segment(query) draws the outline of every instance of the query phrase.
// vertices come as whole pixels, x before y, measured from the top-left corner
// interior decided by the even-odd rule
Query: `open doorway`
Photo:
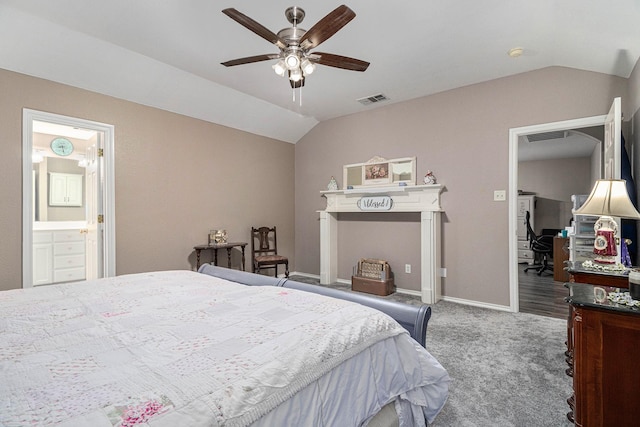
[[[566,304],[564,300],[568,293],[563,284],[570,278],[564,268],[571,256],[570,246],[574,249],[572,258],[576,259],[577,251],[592,252],[593,247],[584,247],[570,244],[572,232],[574,203],[581,204],[590,192],[594,182],[602,176],[602,158],[604,134],[604,125],[585,128],[538,133],[519,137],[518,150],[518,273],[519,311],[528,313],[560,318],[566,318]],[[587,234],[592,229],[592,225],[585,225]]]
[[[115,243],[113,155],[114,130],[112,125],[26,109],[23,112],[23,288],[35,286],[115,276]]]
[[[509,233],[510,239],[509,243],[510,269],[510,310],[516,312],[520,311],[519,305],[519,281],[518,277],[520,264],[518,258],[518,196],[521,189],[518,181],[519,169],[519,145],[523,137],[551,132],[562,132],[579,131],[583,129],[600,127],[604,126],[607,116],[604,115],[578,119],[510,129],[509,146],[509,183]]]

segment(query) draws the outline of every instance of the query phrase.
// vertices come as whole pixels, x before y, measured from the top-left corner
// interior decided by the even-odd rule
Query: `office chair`
[[[545,235],[537,236],[531,226],[530,221],[530,213],[528,210],[526,213],[525,219],[527,230],[527,234],[529,239],[530,249],[534,252],[536,261],[538,259],[542,262],[532,265],[524,269],[525,274],[529,270],[535,270],[538,276],[541,276],[543,272],[548,270],[553,273],[553,265],[549,265],[549,259],[553,254],[553,235]]]

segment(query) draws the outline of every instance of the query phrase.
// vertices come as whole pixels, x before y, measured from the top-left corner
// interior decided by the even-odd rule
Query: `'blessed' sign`
[[[383,211],[392,209],[393,201],[390,196],[369,196],[360,198],[357,204],[359,209],[363,211]]]

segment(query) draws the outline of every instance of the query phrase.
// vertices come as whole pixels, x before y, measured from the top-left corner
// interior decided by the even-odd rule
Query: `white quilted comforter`
[[[187,270],[129,275],[85,282],[32,289],[0,292],[0,426],[40,425],[125,427],[138,425],[165,426],[324,425],[362,425],[385,404],[395,399],[402,425],[424,425],[424,418],[433,419],[446,401],[448,378],[446,371],[391,318],[382,313],[360,305],[295,290],[273,287],[249,287]]]

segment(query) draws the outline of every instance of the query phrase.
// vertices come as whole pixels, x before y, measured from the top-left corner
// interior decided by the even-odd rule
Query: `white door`
[[[86,216],[87,227],[86,244],[86,279],[89,280],[103,277],[102,246],[102,224],[97,217],[104,211],[102,210],[101,175],[102,167],[101,162],[101,158],[98,154],[102,146],[103,134],[100,132],[96,134],[96,139],[86,148],[86,158],[87,162],[85,178],[87,182],[85,186],[87,211]]]
[[[615,98],[608,114],[605,120],[604,127],[604,179],[620,179],[621,175],[621,122],[622,118],[621,105],[621,97]]]

